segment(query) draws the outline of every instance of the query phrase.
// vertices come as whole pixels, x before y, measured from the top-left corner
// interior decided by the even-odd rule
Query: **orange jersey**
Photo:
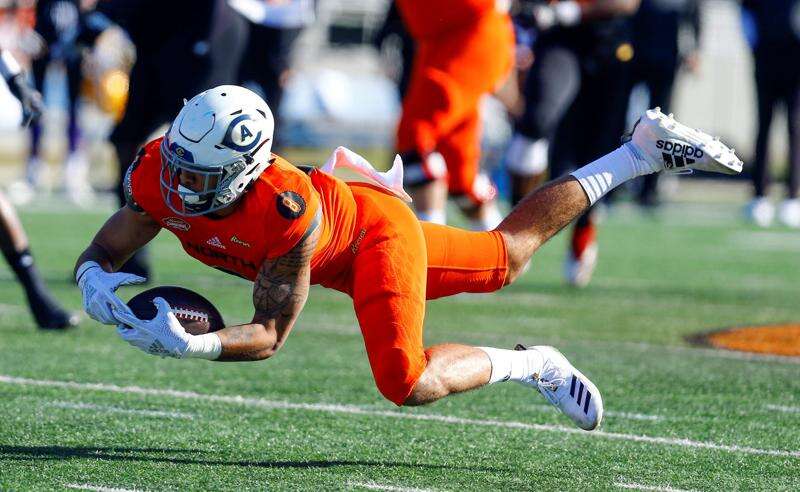
[[[222,219],[205,216],[185,217],[176,214],[165,205],[160,188],[161,160],[159,149],[161,137],[146,144],[129,170],[125,180],[125,190],[129,205],[147,214],[177,237],[188,254],[209,266],[253,280],[264,261],[278,257],[288,252],[318,225],[321,229],[321,235],[311,263],[313,283],[324,283],[325,277],[334,275],[348,262],[341,260],[342,253],[349,250],[356,217],[356,205],[349,187],[339,179],[314,170],[309,175],[274,154],[270,165],[236,204],[236,211]]]
[[[496,10],[496,0],[398,0],[397,4],[404,23],[411,35],[417,40],[439,36],[449,31],[463,27],[475,21],[483,15]]]

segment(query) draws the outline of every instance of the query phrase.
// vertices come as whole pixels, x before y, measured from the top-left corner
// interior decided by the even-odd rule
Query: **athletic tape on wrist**
[[[198,358],[210,360],[217,360],[221,354],[222,348],[220,337],[215,333],[207,333],[202,335],[196,335],[191,337],[184,357],[191,358]]]

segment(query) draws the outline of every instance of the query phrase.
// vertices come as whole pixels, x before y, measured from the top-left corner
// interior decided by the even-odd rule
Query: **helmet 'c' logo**
[[[194,161],[192,153],[183,147],[174,142],[169,145],[169,149],[179,158],[187,162],[193,163]]]
[[[251,150],[261,141],[262,131],[258,129],[257,133],[253,133],[254,126],[251,116],[247,114],[241,114],[234,119],[229,125],[223,138],[222,145],[238,152],[247,152]]]

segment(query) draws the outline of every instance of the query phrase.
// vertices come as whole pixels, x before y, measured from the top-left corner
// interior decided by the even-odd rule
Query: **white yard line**
[[[65,488],[94,491],[97,492],[141,492],[141,489],[129,489],[110,487],[103,486],[90,484],[64,484]]]
[[[728,243],[746,250],[749,252],[755,250],[773,252],[795,252],[800,250],[800,233],[789,231],[737,231],[728,236]]]
[[[684,489],[678,489],[668,486],[656,486],[633,483],[619,482],[615,482],[614,486],[625,489],[636,490],[648,491],[669,492],[692,492]]]
[[[118,413],[149,417],[190,419],[194,418],[194,414],[180,412],[155,410],[133,409],[111,406],[86,403],[63,401],[54,401],[46,404],[46,406],[61,408],[81,410],[90,410],[95,412],[112,413]]]
[[[588,438],[598,438],[672,446],[756,455],[796,458],[800,459],[800,450],[767,449],[683,439],[599,431],[586,432],[573,427],[543,424],[532,424],[512,421],[482,420],[432,414],[376,410],[350,405],[311,403],[297,403],[269,400],[238,395],[219,395],[167,389],[148,388],[100,383],[85,383],[69,381],[41,380],[0,375],[0,383],[27,386],[33,386],[130,394],[138,394],[225,403],[264,408],[350,414],[436,422],[451,424],[481,426],[573,434]]]
[[[409,488],[391,485],[381,484],[373,482],[352,482],[346,482],[349,487],[365,488],[365,489],[385,491],[400,492],[431,492],[430,489]]]
[[[787,406],[768,404],[764,406],[769,410],[773,410],[786,413],[800,413],[800,407]]]
[[[664,420],[665,417],[658,415],[644,414],[632,412],[612,411],[605,411],[604,413],[605,417],[609,417],[632,420],[649,421],[657,421]],[[541,405],[535,404],[528,407],[535,410],[542,411],[550,411],[557,412],[556,408],[550,405]]]

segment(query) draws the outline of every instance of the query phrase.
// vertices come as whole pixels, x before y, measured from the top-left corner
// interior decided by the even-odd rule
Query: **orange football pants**
[[[504,241],[498,232],[475,232],[419,221],[405,203],[369,185],[350,183],[358,208],[357,230],[364,230],[349,268],[350,276],[345,289],[351,295],[375,381],[380,393],[399,406],[407,399],[427,365],[423,342],[423,328],[426,300],[466,292],[492,292],[504,286],[508,269],[507,253]]]
[[[448,185],[451,193],[473,195],[473,185],[479,170],[480,148],[480,128],[479,105],[481,96],[494,90],[509,74],[513,62],[514,36],[511,21],[507,14],[489,10],[472,23],[433,37],[416,39],[417,47],[408,89],[403,101],[402,113],[397,132],[397,151],[402,152],[416,151],[422,157],[433,151],[439,152],[447,163]]]

